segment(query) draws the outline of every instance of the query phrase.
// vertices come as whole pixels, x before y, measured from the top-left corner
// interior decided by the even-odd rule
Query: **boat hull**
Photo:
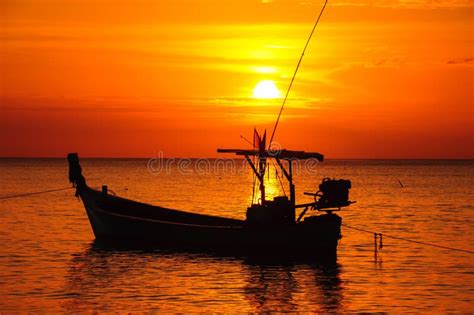
[[[244,221],[196,214],[148,205],[117,197],[103,194],[95,190],[87,189],[79,192],[85,208],[95,236],[97,240],[107,240],[125,244],[131,243],[152,245],[158,247],[221,250],[229,250],[243,252],[266,252],[285,251],[304,252],[309,254],[320,253],[335,255],[340,235],[341,218],[334,214],[327,214],[311,217],[299,223],[280,225],[248,225]]]

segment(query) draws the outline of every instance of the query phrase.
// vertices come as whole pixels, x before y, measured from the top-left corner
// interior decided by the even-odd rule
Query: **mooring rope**
[[[474,254],[474,251],[450,247],[436,244],[419,241],[416,241],[411,239],[400,237],[390,235],[383,233],[379,233],[361,228],[350,226],[346,224],[342,224],[342,226],[352,229],[367,233],[374,235],[376,234],[383,237],[395,239],[418,244],[428,246],[444,249],[472,254]]]
[[[0,197],[0,200],[10,199],[24,197],[28,197],[28,196],[44,194],[52,192],[70,189],[76,188],[74,187],[69,186],[69,187],[54,189],[39,191],[17,195],[8,196]]]
[[[26,197],[28,196],[41,194],[59,191],[71,189],[76,188],[74,187],[69,186],[69,187],[48,190],[36,192],[27,193],[16,195],[6,196],[0,197],[0,200],[10,199],[22,197]]]

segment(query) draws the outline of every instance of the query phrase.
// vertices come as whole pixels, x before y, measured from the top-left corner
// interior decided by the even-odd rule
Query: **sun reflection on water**
[[[274,197],[286,195],[288,192],[288,185],[287,181],[283,178],[281,172],[272,163],[267,163],[266,173],[264,177],[265,191],[265,200],[273,200]],[[260,198],[259,182],[252,173],[254,172],[250,170],[248,174],[250,180],[253,185],[254,193],[252,193],[252,188],[250,188],[247,200],[249,205],[253,203],[260,203],[261,196]]]

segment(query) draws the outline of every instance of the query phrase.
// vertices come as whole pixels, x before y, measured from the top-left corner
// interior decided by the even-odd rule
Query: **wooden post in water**
[[[374,251],[376,252],[378,251],[377,246],[377,233],[374,233]]]

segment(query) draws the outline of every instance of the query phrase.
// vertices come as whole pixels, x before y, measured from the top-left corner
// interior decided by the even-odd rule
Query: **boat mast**
[[[265,191],[264,178],[266,170],[267,161],[266,152],[266,129],[261,137],[255,128],[254,130],[254,142],[255,144],[254,149],[256,149],[258,153],[257,155],[258,161],[258,169],[256,169],[252,162],[251,165],[258,178],[260,183],[259,187],[261,194],[261,204],[263,205],[266,199],[265,196]],[[246,157],[249,164],[252,160],[247,156]]]

